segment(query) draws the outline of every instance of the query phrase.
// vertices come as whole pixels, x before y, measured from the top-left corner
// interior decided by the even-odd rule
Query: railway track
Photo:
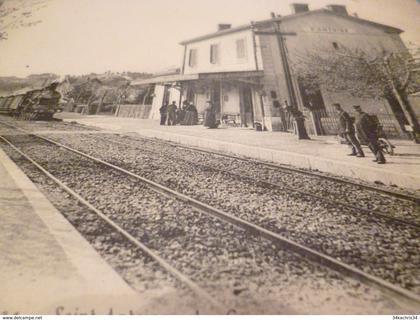
[[[96,136],[84,135],[76,137],[64,135],[64,143],[116,165],[191,197],[216,208],[300,243],[369,273],[403,287],[418,290],[417,266],[419,262],[417,228],[391,223],[361,214],[357,218],[345,212],[343,208],[331,205],[321,207],[311,198],[300,201],[303,196],[295,197],[279,196],[276,191],[260,188],[251,183],[236,182],[231,176],[224,177],[220,174],[209,173],[190,165],[184,166],[180,171],[177,160],[168,163],[163,154],[158,157],[150,157],[147,152],[115,145],[110,138],[106,144],[102,144]],[[277,207],[292,211],[272,211]],[[276,201],[274,209],[270,209],[274,204],[265,202]],[[236,197],[239,188],[240,197]]]
[[[274,169],[286,174],[299,174],[303,176],[307,176],[351,186],[365,190],[370,190],[374,192],[381,193],[389,196],[414,202],[420,205],[420,196],[406,192],[402,192],[394,189],[392,190],[376,185],[376,186],[367,183],[354,181],[347,179],[319,172],[296,168],[290,166],[278,164],[256,159],[252,159],[247,157],[226,153],[190,146],[183,145],[169,141],[159,141],[159,143],[169,145],[175,148],[180,149],[194,151],[213,156],[217,156],[221,158],[237,160],[246,163]],[[141,139],[152,142],[156,142],[158,139],[142,136]],[[134,142],[138,142],[140,140],[131,136],[125,135],[125,138],[132,140]],[[0,122],[1,123],[17,127],[9,122],[4,122],[4,117]],[[90,127],[87,129],[97,131],[98,129]],[[64,127],[67,131],[70,127],[66,124]]]
[[[233,159],[246,162],[250,162],[259,165],[279,170],[284,173],[296,174],[300,174],[305,176],[309,176],[338,183],[350,185],[359,188],[385,194],[394,197],[414,202],[420,205],[420,196],[394,190],[390,190],[382,187],[370,185],[370,184],[358,182],[343,178],[329,175],[324,173],[306,170],[284,165],[272,163],[271,162],[255,159],[247,158],[247,157],[214,151],[197,147],[182,145],[168,141],[163,142],[179,149],[192,150],[211,155],[216,155],[223,158]],[[148,139],[151,141],[155,141],[156,139],[144,137],[141,139]]]
[[[96,162],[102,165],[141,181],[147,184],[149,188],[159,193],[182,201],[204,214],[216,217],[224,222],[228,222],[244,230],[260,237],[268,240],[277,245],[297,253],[315,262],[328,267],[341,273],[386,291],[415,302],[419,304],[420,300],[418,295],[365,272],[322,253],[286,238],[276,233],[210,206],[178,192],[119,167],[107,162],[41,136],[30,134],[32,136]],[[5,137],[1,138],[6,141]]]
[[[239,180],[245,180],[253,182],[263,187],[271,189],[276,189],[282,191],[290,191],[306,197],[314,198],[319,201],[324,202],[341,207],[351,209],[350,213],[357,214],[362,213],[400,225],[406,225],[420,229],[420,223],[407,220],[384,213],[378,210],[370,209],[359,206],[356,206],[337,199],[331,199],[312,193],[286,185],[282,185],[275,183],[247,176],[241,175],[237,173],[208,165],[195,161],[191,161],[172,153],[171,157],[195,167],[200,167],[208,171],[220,172]],[[123,142],[114,140],[113,143],[117,143],[131,149],[136,149],[153,153],[162,156],[162,153],[152,149],[138,146],[134,144],[123,143]],[[409,201],[416,202],[415,198],[411,198]],[[98,136],[99,139],[105,140],[106,138]],[[398,193],[397,195],[398,199],[400,196]]]
[[[75,187],[70,188],[69,189],[68,184],[64,183],[60,180],[58,179],[47,170],[45,169],[45,165],[41,165],[36,161],[20,150],[22,148],[26,149],[27,147],[28,149],[27,142],[24,142],[20,141],[20,142],[16,144],[20,144],[22,146],[18,150],[14,148],[9,144],[7,144],[22,156],[24,156],[29,162],[30,160],[33,165],[38,164],[37,167],[40,170],[45,174],[46,174],[51,178],[56,178],[55,182],[60,184],[60,187],[64,187],[64,189],[71,194],[80,202],[84,203],[84,205],[88,206],[90,210],[94,211],[103,218],[107,218],[109,214],[105,214],[100,211],[95,204],[95,206],[94,206],[89,202],[91,201],[86,200],[75,192],[73,188]],[[298,272],[296,273],[300,276],[306,277],[305,278],[305,282],[307,285],[308,279],[308,278],[312,272],[318,273],[318,277],[320,276],[319,271],[313,268],[310,268],[310,272],[309,270],[305,270],[305,266],[302,271],[300,266],[305,264],[305,260],[298,260],[295,265],[291,264],[294,269],[295,267]],[[122,224],[121,221],[118,223],[115,222],[110,224],[112,226],[120,232],[120,234],[124,235],[125,237],[126,233],[129,237],[133,231],[134,230],[129,231],[125,231],[127,227],[127,225],[123,228],[119,227],[118,229],[118,226]],[[321,274],[323,279],[327,278],[328,279],[331,275],[332,279],[333,279],[337,277],[337,275],[334,276],[330,274],[332,273],[328,271],[326,275],[324,270],[324,273]],[[287,261],[287,265],[288,263],[290,269],[290,261],[296,261],[296,256],[294,259],[293,256],[288,255],[284,258],[288,258],[284,261]],[[286,268],[286,273],[287,277],[291,277],[290,273],[294,274],[293,268],[287,275],[287,270]],[[232,309],[228,309],[222,308],[222,312],[226,313],[227,312],[232,311]],[[220,239],[221,243],[218,244],[222,247],[225,240],[226,239]],[[88,169],[91,167],[87,164],[85,168],[82,169]],[[43,155],[37,156],[40,157],[40,160],[43,161]],[[249,240],[246,240],[247,242],[247,246],[251,245]],[[200,293],[203,298],[205,297],[205,293]],[[63,152],[59,150],[62,148],[57,148],[56,151]],[[68,159],[73,163],[75,159]],[[275,263],[276,267],[280,267],[278,263]],[[102,219],[105,221],[112,220],[108,218],[109,219]],[[52,153],[53,150],[50,150],[49,154],[53,154]],[[280,252],[277,252],[277,255],[281,256]],[[208,277],[209,275],[207,274],[202,277]],[[281,279],[281,281],[288,281],[285,279]],[[361,288],[361,290],[365,290],[368,288]],[[50,158],[46,162],[50,163]],[[138,238],[136,237],[131,236],[135,239],[134,240]],[[220,295],[221,294],[218,289],[217,291]],[[102,172],[105,168],[101,168]],[[112,218],[116,219],[116,215]],[[245,241],[246,238],[245,238],[241,241]],[[64,168],[64,170],[65,170],[69,168]],[[128,225],[131,222],[127,222]],[[137,243],[133,241],[132,241],[132,243]],[[276,275],[277,278],[280,275]],[[7,143],[6,140],[2,139]],[[144,196],[144,191],[142,193]],[[42,171],[41,167],[42,168],[44,169]],[[31,145],[34,143],[30,143]],[[89,196],[88,194],[88,198],[89,200]],[[248,279],[248,275],[247,278],[245,279]],[[45,154],[45,153],[46,152],[42,153]],[[77,174],[74,175],[77,176]],[[116,181],[112,182],[115,183],[115,182]],[[246,236],[249,237],[249,236],[250,235]],[[252,258],[255,259],[255,257]]]
[[[420,196],[395,190],[391,190],[378,186],[374,186],[367,183],[358,182],[343,178],[329,175],[329,174],[301,169],[279,164],[277,164],[266,161],[231,154],[227,153],[223,153],[206,149],[178,144],[173,142],[160,140],[159,143],[169,145],[179,150],[180,149],[197,152],[226,159],[231,159],[236,160],[242,163],[249,163],[262,167],[271,168],[283,173],[292,175],[295,174],[317,178],[321,180],[325,180],[351,186],[365,190],[369,190],[375,192],[391,196],[392,197],[407,200],[415,203],[420,204]],[[141,140],[151,141],[156,143],[158,139],[141,136]],[[139,139],[126,135],[125,137],[135,142],[139,142]]]
[[[41,165],[23,152],[7,139],[0,135],[0,139],[8,145],[15,151],[36,167],[40,171],[55,183],[62,189],[93,212],[109,226],[120,234],[126,239],[156,262],[167,272],[173,276],[179,281],[193,292],[210,304],[211,308],[204,308],[205,312],[225,313],[227,309],[222,302],[218,301],[185,275],[179,271],[152,250],[146,246],[136,238],[98,209],[87,200],[52,174]]]

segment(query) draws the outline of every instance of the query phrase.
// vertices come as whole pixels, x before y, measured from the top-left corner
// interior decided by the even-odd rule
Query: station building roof
[[[329,9],[324,8],[295,14],[257,21],[255,22],[231,28],[225,29],[197,37],[193,38],[180,42],[181,45],[186,45],[191,43],[198,42],[204,40],[218,37],[250,29],[254,26],[264,25],[265,24],[278,21],[278,22],[301,18],[305,16],[318,14],[323,13],[329,14],[353,21],[355,22],[372,26],[382,29],[388,33],[395,33],[399,34],[403,32],[401,29],[386,25],[375,22],[346,14],[340,14],[333,11]]]
[[[239,71],[237,72],[230,72],[208,73],[186,74],[176,74],[163,76],[159,76],[147,79],[142,79],[136,80],[131,82],[130,86],[139,86],[155,84],[160,84],[178,82],[183,82],[197,80],[241,80],[250,78],[261,77],[263,76],[263,71]]]

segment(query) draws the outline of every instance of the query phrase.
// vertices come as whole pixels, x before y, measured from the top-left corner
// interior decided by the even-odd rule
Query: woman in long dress
[[[198,124],[198,119],[197,110],[195,106],[191,101],[186,108],[186,111],[183,123],[183,125],[194,125]]]
[[[210,129],[217,128],[218,126],[218,124],[216,120],[216,116],[215,111],[213,105],[211,101],[207,101],[207,106],[204,113],[204,127],[206,127]]]

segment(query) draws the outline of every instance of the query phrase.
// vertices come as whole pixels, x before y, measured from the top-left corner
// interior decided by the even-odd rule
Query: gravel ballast
[[[287,251],[275,247],[269,242],[252,236],[246,232],[196,211],[185,204],[175,200],[171,200],[146,188],[142,183],[61,148],[23,136],[7,137],[42,165],[125,229],[174,265],[215,296],[240,313],[293,313],[308,309],[310,313],[326,312],[339,313],[356,313],[372,310],[373,314],[396,308],[376,290],[349,279],[321,266],[316,266]],[[29,176],[35,180],[33,170],[19,162]],[[19,157],[3,145],[4,149],[17,161]],[[88,217],[81,216],[74,224],[82,224]],[[85,233],[97,233],[97,228],[87,229]],[[99,236],[107,233],[104,229]],[[117,253],[119,248],[110,252]]]
[[[418,268],[420,264],[420,254],[417,228],[394,224],[381,219],[377,219],[354,210],[334,205],[294,192],[262,187],[251,179],[241,179],[202,165],[221,167],[226,171],[242,170],[242,164],[225,163],[213,158],[208,154],[195,156],[197,152],[186,155],[190,150],[178,148],[167,151],[164,146],[160,149],[152,143],[143,148],[141,143],[130,141],[132,147],[115,143],[123,138],[112,135],[102,135],[98,138],[94,135],[58,135],[47,135],[58,141],[119,166],[218,208],[231,213],[359,268],[369,273],[418,293],[420,292]],[[354,198],[369,197],[371,203],[384,203],[389,210],[407,219],[418,217],[418,207],[411,202],[389,197],[382,194],[374,195],[372,191],[359,190]],[[246,173],[248,178],[262,179],[262,177],[273,177],[272,169],[253,169],[249,167]],[[287,181],[290,177],[278,172],[276,174]],[[337,193],[335,184],[330,187],[332,194]],[[177,159],[181,154],[189,160],[185,161]],[[313,188],[320,184],[317,178],[313,183]],[[328,186],[322,186],[323,192],[328,193]],[[347,197],[339,196],[340,201]],[[340,191],[349,194],[345,189]],[[192,166],[191,162],[199,164]]]

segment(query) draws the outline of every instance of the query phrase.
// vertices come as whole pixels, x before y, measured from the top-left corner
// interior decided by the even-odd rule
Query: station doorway
[[[218,119],[220,119],[221,107],[221,84],[218,82],[216,82],[212,84],[211,89],[211,95],[210,100],[212,103]]]
[[[239,91],[240,95],[240,108],[241,126],[246,127],[254,127],[254,116],[253,107],[252,90],[250,86],[241,86]]]

